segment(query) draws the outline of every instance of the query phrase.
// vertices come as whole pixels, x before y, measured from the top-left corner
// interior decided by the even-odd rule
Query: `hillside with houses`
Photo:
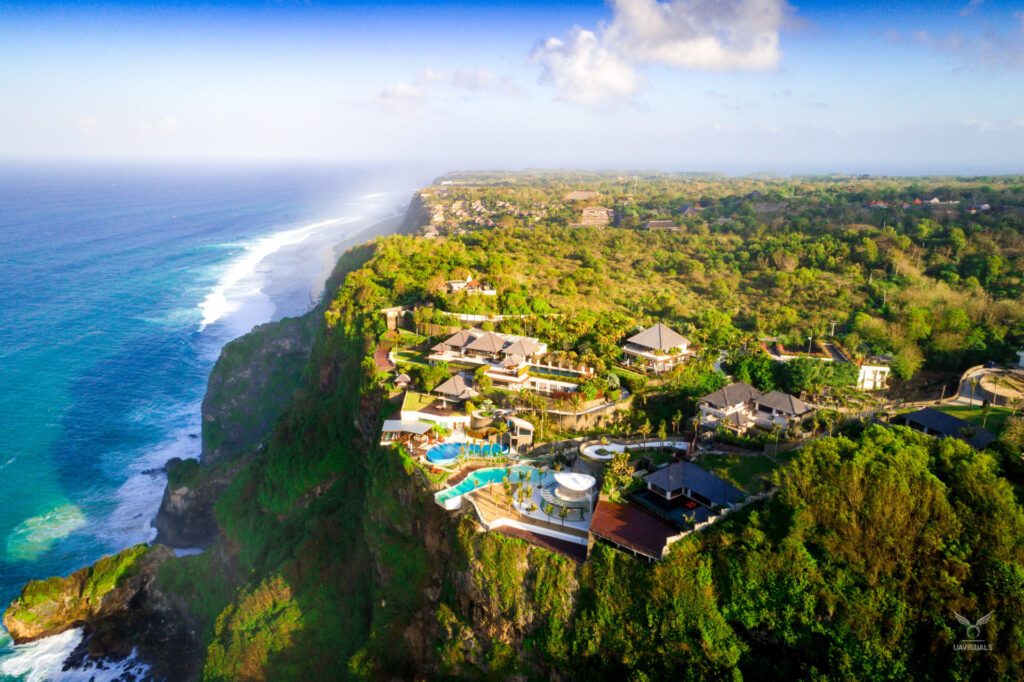
[[[265,325],[227,347],[212,375],[203,421],[204,459],[170,463],[160,532],[209,547],[200,554],[157,553],[124,601],[137,619],[153,613],[193,646],[204,678],[257,679],[1015,679],[1024,665],[1024,423],[1023,182],[1017,178],[747,178],[623,173],[482,173],[445,175],[417,194],[399,233],[373,239],[341,257],[321,305],[303,318]],[[54,614],[46,595],[61,581],[32,583],[6,613],[11,627],[27,633]],[[962,655],[963,624],[953,613],[982,617],[987,647]]]

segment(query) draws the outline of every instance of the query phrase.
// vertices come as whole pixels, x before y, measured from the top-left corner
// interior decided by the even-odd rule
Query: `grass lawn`
[[[437,398],[434,396],[413,391],[407,391],[405,395],[402,410],[411,411],[418,411],[433,404]]]
[[[979,406],[957,405],[946,405],[936,408],[945,413],[965,420],[976,426],[982,426],[983,421],[986,429],[998,435],[1001,431],[1012,410],[1008,408],[992,406],[986,420],[984,410]]]
[[[425,352],[417,351],[408,349],[394,350],[394,355],[396,360],[396,364],[404,363],[409,365],[425,367],[428,365]]]
[[[655,466],[659,466],[672,460],[677,452],[673,449],[667,448],[663,451],[656,448],[651,448],[647,449],[637,450],[632,449],[628,450],[631,461],[644,457],[649,457]]]
[[[706,454],[698,457],[694,462],[699,466],[729,481],[751,494],[761,492],[764,486],[763,482],[777,466],[771,459],[762,455],[743,456],[732,455]]]

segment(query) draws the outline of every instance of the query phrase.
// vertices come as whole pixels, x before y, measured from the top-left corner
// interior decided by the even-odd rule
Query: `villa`
[[[547,345],[533,337],[510,335],[474,329],[460,331],[433,347],[427,359],[432,365],[441,362],[486,367],[485,375],[497,386],[506,390],[516,391],[526,389],[545,395],[578,391],[578,382],[592,375],[593,371],[585,367],[580,369],[560,367],[542,363],[541,358],[547,354]]]
[[[779,391],[774,391],[761,395],[754,400],[755,409],[754,420],[760,426],[770,429],[777,426],[783,429],[788,428],[794,421],[798,421],[812,412],[812,408],[798,398]]]
[[[746,383],[738,382],[702,397],[698,403],[701,414],[701,425],[707,428],[716,428],[720,425],[731,430],[741,433],[754,426],[770,430],[776,427],[787,429],[791,424],[804,418],[814,410],[804,402],[789,394],[778,391],[763,393]]]
[[[583,208],[580,222],[573,225],[575,227],[605,227],[611,224],[614,214],[612,210],[605,207],[595,206]]]
[[[978,450],[984,449],[996,439],[996,435],[984,428],[977,427],[969,422],[931,407],[927,407],[916,411],[895,416],[890,420],[890,424],[903,425],[920,432],[941,438],[952,437],[958,438]]]
[[[627,339],[623,347],[627,365],[631,364],[630,359],[637,364],[648,367],[655,373],[662,373],[670,370],[685,361],[692,354],[689,340],[663,324],[659,323]]]
[[[468,275],[465,279],[452,280],[446,282],[446,287],[449,293],[456,293],[461,292],[473,295],[496,296],[498,291],[475,279]]]
[[[673,463],[651,473],[644,477],[647,489],[658,502],[670,507],[677,501],[691,500],[709,509],[720,508],[732,508],[745,497],[744,493],[728,482],[690,462],[682,461]]]
[[[715,428],[721,425],[736,431],[744,431],[754,423],[754,401],[762,395],[757,389],[747,383],[737,382],[704,396],[699,400],[698,405],[701,415],[701,426]]]

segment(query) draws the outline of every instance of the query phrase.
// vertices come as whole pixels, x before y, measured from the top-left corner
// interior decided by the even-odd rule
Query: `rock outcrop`
[[[82,626],[84,633],[83,642],[71,658],[83,658],[119,660],[136,651],[140,659],[152,666],[152,676],[163,679],[186,679],[194,676],[200,652],[189,621],[178,604],[157,589],[156,580],[160,567],[175,555],[169,548],[159,545],[136,545],[66,576],[33,581],[27,584],[18,598],[11,603],[3,616],[3,624],[18,645]]]
[[[203,467],[194,460],[171,459],[167,464],[168,482],[154,524],[158,532],[155,542],[177,548],[208,548],[217,537],[218,530],[214,513],[214,504],[249,458],[242,457],[214,467]]]

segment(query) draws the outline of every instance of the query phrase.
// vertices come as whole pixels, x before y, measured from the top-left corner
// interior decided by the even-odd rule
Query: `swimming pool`
[[[454,462],[463,450],[468,456],[489,457],[497,456],[507,452],[508,448],[496,443],[483,445],[467,443],[450,442],[433,446],[426,453],[427,460],[434,464],[448,464]]]
[[[458,509],[461,503],[461,496],[474,490],[496,483],[501,483],[508,474],[508,469],[504,467],[496,467],[474,471],[465,479],[458,484],[435,494],[435,500],[439,505],[448,509]],[[512,482],[518,482],[520,473],[531,472],[530,480],[535,485],[541,481],[541,472],[534,467],[526,465],[516,465],[511,468],[512,474],[510,478]]]

